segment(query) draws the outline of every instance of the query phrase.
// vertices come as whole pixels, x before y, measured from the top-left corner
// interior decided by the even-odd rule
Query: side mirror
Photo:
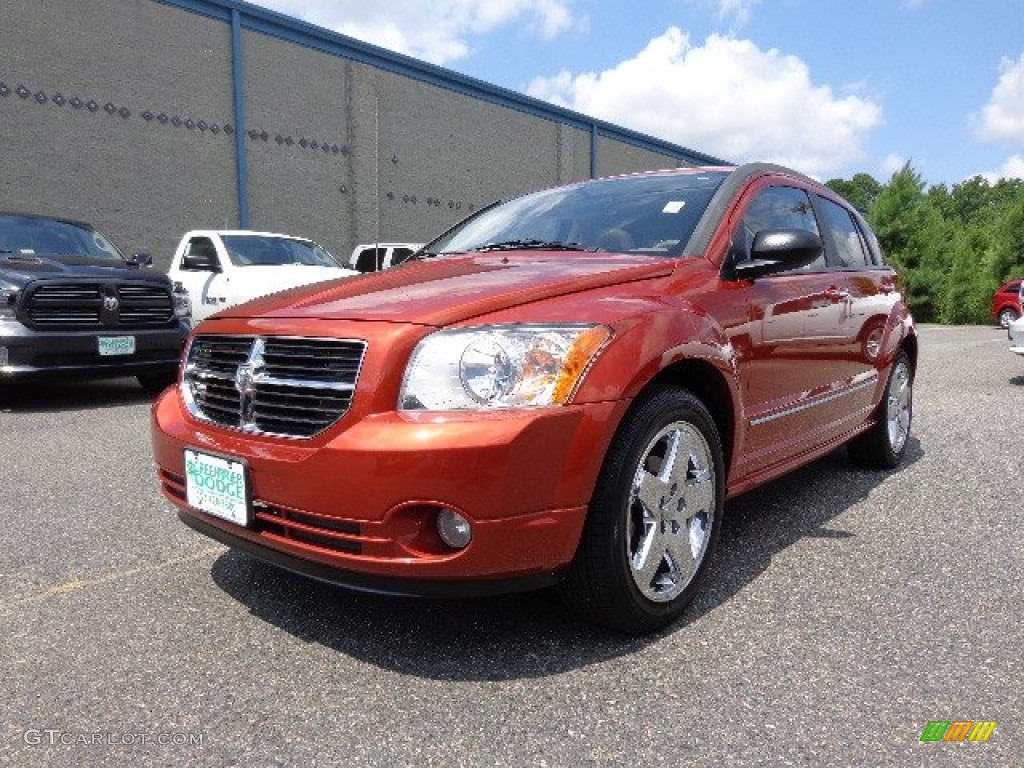
[[[725,271],[725,279],[742,280],[750,280],[763,276],[800,268],[816,261],[823,253],[823,244],[819,235],[810,231],[797,229],[780,229],[776,230],[762,230],[755,235],[748,258],[734,247],[730,249]]]
[[[128,259],[129,264],[138,268],[147,267],[152,265],[153,259],[151,255],[146,253],[137,252]]]
[[[183,269],[190,270],[217,272],[221,272],[221,268],[215,256],[208,254],[189,253],[183,257],[181,264]]]

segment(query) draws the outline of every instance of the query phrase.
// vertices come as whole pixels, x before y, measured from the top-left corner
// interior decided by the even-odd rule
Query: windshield
[[[670,173],[611,178],[543,191],[521,197],[487,209],[468,219],[425,247],[425,251],[433,254],[523,248],[542,248],[641,253],[672,256],[681,254],[713,195],[729,171]]]
[[[257,235],[224,235],[222,239],[231,261],[235,266],[268,265],[302,265],[341,268],[330,253],[313,241],[303,239]]]
[[[58,220],[28,216],[0,215],[0,253],[55,256],[76,256],[124,262],[123,257],[119,250],[97,230],[87,226]]]

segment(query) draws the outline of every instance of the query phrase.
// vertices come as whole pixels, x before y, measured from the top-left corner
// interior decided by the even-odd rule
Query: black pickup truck
[[[173,381],[190,324],[190,305],[186,292],[177,289],[166,275],[148,268],[152,258],[142,253],[126,258],[106,237],[86,222],[25,214],[0,212],[0,383],[44,375],[72,375],[80,377],[136,376],[142,386],[155,392]]]

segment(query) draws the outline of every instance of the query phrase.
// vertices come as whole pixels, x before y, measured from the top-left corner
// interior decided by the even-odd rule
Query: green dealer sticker
[[[185,465],[187,500],[190,505],[207,513],[239,525],[248,526],[250,519],[250,514],[244,466],[241,462],[214,456],[190,449],[185,449]]]

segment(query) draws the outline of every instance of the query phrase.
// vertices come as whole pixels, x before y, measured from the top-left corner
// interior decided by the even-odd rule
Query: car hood
[[[131,266],[126,263],[78,256],[48,256],[17,254],[0,254],[0,278],[5,283],[22,286],[33,280],[69,277],[93,277],[107,279],[141,280],[164,283],[168,281],[167,276],[160,272]]]
[[[229,276],[229,283],[234,293],[240,288],[250,288],[261,294],[269,290],[302,286],[334,279],[353,277],[362,274],[356,271],[343,268],[287,264],[289,265],[269,265],[241,267],[233,270]]]
[[[676,263],[666,258],[636,255],[552,252],[504,252],[491,254],[475,254],[434,258],[322,286],[294,289],[248,303],[243,310],[226,309],[217,316],[225,317],[389,321],[442,326],[491,312],[561,295],[671,274]]]

